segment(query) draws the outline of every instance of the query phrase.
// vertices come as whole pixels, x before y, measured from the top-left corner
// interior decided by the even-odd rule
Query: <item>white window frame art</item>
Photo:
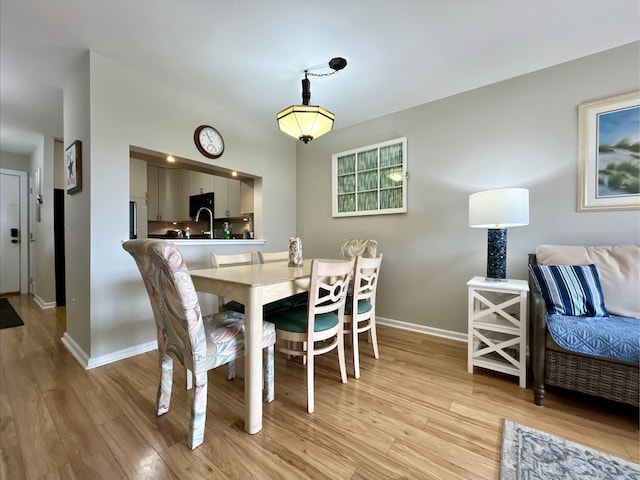
[[[338,153],[332,155],[332,217],[342,217],[406,213],[407,209],[407,141],[406,136],[382,142],[365,146]],[[345,202],[349,203],[352,207],[345,206]],[[401,158],[397,159],[397,151]],[[351,163],[349,167],[344,166]],[[366,199],[368,205],[364,204]],[[371,203],[375,204],[375,209]],[[389,204],[393,206],[384,206]]]

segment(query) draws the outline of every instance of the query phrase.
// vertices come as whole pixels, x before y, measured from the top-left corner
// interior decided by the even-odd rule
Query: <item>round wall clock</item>
[[[221,156],[224,151],[224,141],[222,135],[213,127],[206,125],[202,125],[197,127],[194,133],[194,140],[197,148],[206,157],[215,159]]]

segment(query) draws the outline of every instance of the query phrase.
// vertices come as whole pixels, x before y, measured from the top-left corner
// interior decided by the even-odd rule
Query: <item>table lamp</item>
[[[479,192],[469,195],[469,226],[475,228],[488,228],[487,269],[486,280],[493,281],[504,281],[506,277],[507,233],[506,228],[518,226],[529,225],[529,193],[527,189],[519,188],[506,188]]]

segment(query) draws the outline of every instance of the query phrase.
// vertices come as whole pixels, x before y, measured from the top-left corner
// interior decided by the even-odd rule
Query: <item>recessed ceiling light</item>
[[[232,171],[231,174],[233,177],[239,176],[238,175],[237,171]]]
[[[172,155],[168,155],[166,159],[168,162],[173,163],[176,161],[175,159]]]

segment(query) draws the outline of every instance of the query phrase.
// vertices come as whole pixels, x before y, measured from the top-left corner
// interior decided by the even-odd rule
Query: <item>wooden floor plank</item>
[[[26,478],[26,474],[20,446],[13,414],[9,400],[7,389],[2,387],[7,385],[4,373],[4,368],[0,364],[0,466],[0,479],[11,479],[20,480]]]
[[[28,295],[11,296],[10,300],[25,322],[24,327],[0,330],[0,479],[70,478],[246,479],[250,478],[375,480],[380,479],[497,479],[503,422],[507,418],[636,462],[640,460],[638,409],[557,389],[547,390],[544,407],[535,406],[531,389],[519,388],[517,378],[476,368],[473,375],[466,372],[467,348],[465,343],[382,326],[377,329],[381,359],[375,360],[364,337],[361,341],[361,379],[353,379],[351,349],[347,348],[348,383],[341,384],[335,355],[330,353],[317,358],[315,381],[315,413],[306,413],[305,367],[299,362],[275,355],[276,400],[263,406],[263,430],[252,436],[243,431],[244,402],[242,362],[238,364],[239,377],[229,382],[224,366],[209,373],[205,442],[194,451],[187,444],[192,392],[185,390],[185,369],[175,361],[171,409],[159,418],[154,409],[159,376],[157,352],[149,352],[86,372],[59,341],[65,331],[65,308],[41,310]]]

